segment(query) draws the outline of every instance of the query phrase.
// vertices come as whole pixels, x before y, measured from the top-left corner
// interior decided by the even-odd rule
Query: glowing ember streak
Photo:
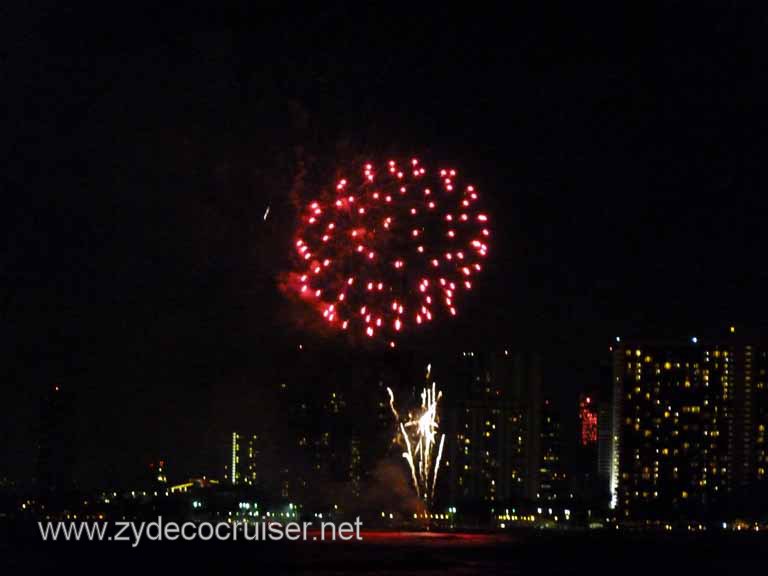
[[[418,497],[423,500],[428,508],[433,500],[444,445],[445,435],[441,433],[437,439],[439,426],[438,405],[443,393],[436,389],[436,385],[433,381],[431,387],[427,386],[422,390],[420,411],[415,415],[409,412],[406,420],[402,420],[395,406],[394,394],[391,389],[387,388],[389,396],[391,410],[398,424],[397,443],[406,449],[401,455],[408,462],[414,488]]]
[[[381,165],[365,162],[339,179],[305,206],[299,216],[292,249],[294,264],[290,280],[285,285],[318,314],[329,329],[344,330],[349,323],[348,338],[390,346],[399,334],[423,329],[429,321],[443,321],[455,315],[464,298],[469,297],[482,269],[480,262],[488,256],[491,218],[474,186],[465,184],[454,169],[428,169],[423,162],[409,158],[402,161],[390,160]],[[456,284],[468,288],[455,295],[445,291],[447,285],[454,291]],[[355,312],[366,305],[373,322]],[[335,315],[324,313],[332,302],[338,306]],[[411,322],[402,317],[404,310],[413,311],[407,315]]]

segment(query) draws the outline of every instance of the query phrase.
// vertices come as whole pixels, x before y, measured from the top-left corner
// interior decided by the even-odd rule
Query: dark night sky
[[[766,249],[765,14],[671,3],[662,9],[516,8],[508,12],[395,9],[393,5],[361,12],[333,6],[312,13],[268,14],[255,7],[225,14],[152,12],[110,7],[101,10],[4,8],[3,97],[8,126],[0,274],[3,397],[0,427],[0,474],[22,479],[29,469],[40,397],[53,380],[77,390],[83,476],[96,484],[111,474],[129,477],[154,454],[176,458],[178,475],[194,472],[198,447],[215,431],[228,428],[235,407],[254,404],[283,348],[311,339],[293,329],[274,279],[285,266],[293,214],[289,198],[298,155],[331,165],[345,149],[374,154],[397,152],[456,162],[490,197],[498,231],[493,263],[463,319],[430,335],[430,344],[466,342],[542,350],[550,366],[549,391],[570,415],[577,391],[594,383],[595,367],[613,334],[686,335],[732,322],[766,328]],[[265,224],[260,217],[268,204],[272,214]]]

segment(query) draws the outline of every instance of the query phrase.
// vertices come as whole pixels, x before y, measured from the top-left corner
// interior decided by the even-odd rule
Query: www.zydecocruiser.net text
[[[146,522],[119,521],[115,522],[96,522],[58,521],[38,522],[38,528],[43,541],[105,541],[128,542],[135,548],[141,541],[187,541],[200,540],[235,541],[239,540],[254,541],[279,541],[283,540],[296,541],[340,541],[363,540],[360,531],[362,523],[359,517],[353,522],[322,522],[318,525],[308,522],[296,522],[282,523],[266,521],[258,522],[188,522],[180,523],[171,521],[165,522],[159,516],[156,521]]]

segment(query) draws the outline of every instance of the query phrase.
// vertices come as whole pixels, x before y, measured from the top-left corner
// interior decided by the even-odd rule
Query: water
[[[131,574],[178,573],[224,575],[259,574],[330,574],[405,575],[534,574],[538,576],[553,574],[610,575],[643,574],[653,576],[664,574],[736,574],[756,571],[764,561],[761,553],[768,541],[764,534],[646,534],[524,531],[499,535],[487,534],[363,532],[363,541],[335,542],[157,542],[143,541],[135,549],[127,542],[42,542],[34,526],[21,525],[11,534],[5,534],[0,544],[1,561],[8,569],[0,572],[10,574],[61,573],[66,568],[67,573]]]

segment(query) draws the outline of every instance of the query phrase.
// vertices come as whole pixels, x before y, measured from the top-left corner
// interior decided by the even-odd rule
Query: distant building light
[[[695,336],[694,335],[691,339],[692,343],[694,343],[694,344],[698,343],[698,338]]]
[[[621,341],[621,338],[618,336],[617,335],[615,339],[617,343]]]

